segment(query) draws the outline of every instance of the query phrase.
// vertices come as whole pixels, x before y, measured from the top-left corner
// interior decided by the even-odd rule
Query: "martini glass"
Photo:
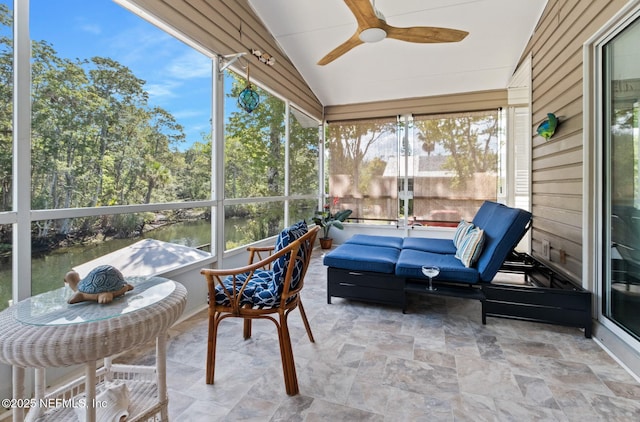
[[[438,290],[432,286],[432,278],[438,276],[440,271],[439,267],[433,266],[422,266],[422,273],[429,278],[429,285],[427,289],[427,290],[432,291]]]

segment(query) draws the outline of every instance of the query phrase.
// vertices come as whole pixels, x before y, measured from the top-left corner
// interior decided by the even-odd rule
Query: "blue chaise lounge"
[[[399,306],[404,310],[406,306],[406,294],[415,291],[424,291],[426,278],[420,268],[426,264],[440,267],[440,273],[434,281],[439,284],[436,294],[475,298],[483,300],[483,292],[477,287],[491,282],[505,260],[526,232],[531,223],[531,212],[485,200],[471,222],[460,221],[453,240],[447,239],[363,235],[358,233],[326,255],[323,262],[328,268],[327,300],[329,304],[333,296]]]

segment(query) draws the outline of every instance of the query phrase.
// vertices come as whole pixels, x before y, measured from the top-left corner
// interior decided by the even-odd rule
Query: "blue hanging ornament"
[[[246,87],[242,90],[238,97],[239,106],[247,112],[250,113],[258,107],[260,100],[259,94],[253,89],[249,79],[249,65],[247,65],[247,83]]]

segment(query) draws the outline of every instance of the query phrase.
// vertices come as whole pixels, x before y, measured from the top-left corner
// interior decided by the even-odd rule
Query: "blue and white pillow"
[[[286,247],[294,241],[305,235],[308,231],[308,227],[305,221],[303,220],[283,230],[277,238],[274,252],[277,252]],[[273,278],[274,288],[280,294],[283,288],[282,283],[287,270],[286,262],[289,262],[289,254],[285,254],[274,262],[273,268],[274,276]],[[301,247],[298,252],[298,256],[303,260],[295,260],[295,265],[292,276],[291,287],[295,288],[300,280],[302,273],[304,257],[304,251]]]
[[[283,280],[286,273],[289,253],[276,260],[272,270],[256,270],[248,282],[241,299],[241,304],[262,307],[271,307],[279,304],[283,288]],[[302,221],[283,230],[278,236],[274,250],[276,252],[286,247],[295,240],[303,236],[308,230],[306,222]],[[296,287],[302,275],[303,264],[300,260],[296,260],[292,276],[292,288]],[[223,291],[222,286],[216,285],[216,303],[224,305],[231,305]],[[236,292],[238,292],[250,273],[236,275]],[[233,291],[233,279],[230,275],[224,281],[224,285],[228,290]],[[304,251],[299,249],[298,255],[304,259]]]
[[[474,227],[464,236],[456,252],[455,257],[459,259],[463,264],[464,266],[468,268],[475,264],[482,252],[484,244],[484,231],[478,227]]]
[[[465,221],[466,220],[461,220],[457,227],[453,238],[453,242],[456,248],[460,248],[462,241],[467,234],[471,230],[475,227],[473,223]]]

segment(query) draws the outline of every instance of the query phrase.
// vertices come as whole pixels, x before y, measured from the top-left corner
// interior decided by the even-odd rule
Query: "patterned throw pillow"
[[[308,229],[307,223],[303,220],[283,230],[279,235],[276,241],[275,252],[287,247],[289,244],[303,236],[307,233]],[[273,270],[274,275],[272,288],[276,289],[279,295],[282,291],[282,280],[286,274],[287,268],[286,264],[289,260],[288,253],[274,261]],[[302,270],[300,262],[296,260],[296,265],[293,270],[291,286],[292,288],[296,287],[301,277]],[[302,256],[304,253],[302,249],[299,249],[298,256]]]
[[[463,238],[460,246],[457,250],[455,257],[459,259],[467,268],[471,267],[478,259],[482,251],[484,243],[484,231],[478,227],[474,227]]]
[[[461,220],[457,227],[453,238],[453,242],[456,248],[460,248],[462,241],[469,231],[475,227],[473,223],[465,221],[466,220]]]

